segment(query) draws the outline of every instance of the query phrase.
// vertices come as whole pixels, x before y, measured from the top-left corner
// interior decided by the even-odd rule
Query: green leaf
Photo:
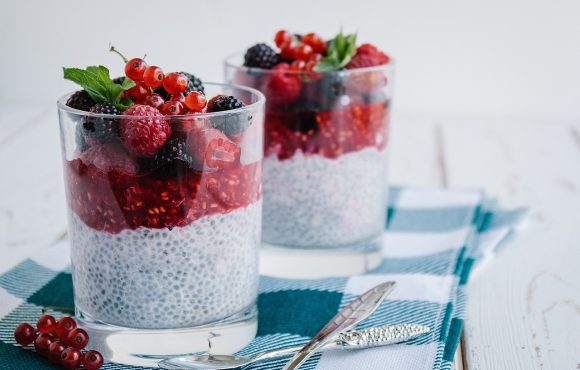
[[[77,68],[63,68],[64,78],[74,82],[81,86],[91,97],[95,102],[107,102],[113,104],[120,109],[125,109],[131,104],[125,100],[121,101],[121,96],[123,91],[135,86],[135,82],[127,78],[124,80],[123,84],[117,84],[112,81],[109,74],[109,70],[103,66],[88,66],[85,70]]]
[[[346,36],[341,32],[336,37],[329,42],[326,57],[321,60],[315,67],[315,71],[320,72],[327,72],[339,70],[348,64],[356,52],[356,44],[357,34],[351,34]]]

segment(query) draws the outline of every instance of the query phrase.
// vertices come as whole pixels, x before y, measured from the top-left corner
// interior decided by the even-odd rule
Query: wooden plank
[[[471,283],[465,328],[467,365],[470,370],[485,369],[575,369],[580,367],[580,271],[578,267],[580,231],[577,215],[580,210],[580,144],[578,128],[567,124],[505,123],[467,123],[461,125],[444,125],[442,138],[445,150],[449,185],[453,187],[476,188],[483,187],[507,205],[526,205],[530,207],[529,226]]]

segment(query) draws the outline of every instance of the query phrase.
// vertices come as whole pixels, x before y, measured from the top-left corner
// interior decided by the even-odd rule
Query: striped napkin
[[[368,274],[346,278],[333,278],[317,280],[290,280],[267,277],[261,277],[259,303],[259,325],[257,338],[238,354],[247,355],[287,346],[304,344],[340,309],[365,291],[383,281],[396,280],[397,287],[376,312],[361,324],[359,328],[401,323],[416,323],[430,326],[431,332],[407,343],[357,351],[336,351],[317,354],[304,365],[304,369],[330,370],[345,369],[450,369],[462,328],[468,278],[495,254],[498,249],[509,237],[524,214],[523,210],[504,211],[480,191],[455,191],[434,189],[392,188],[390,194],[389,218],[384,236],[385,247],[383,263],[375,270]],[[22,349],[16,345],[11,333],[20,322],[35,322],[43,306],[73,306],[72,285],[67,259],[61,257],[68,254],[68,243],[63,241],[19,263],[0,277],[0,365],[10,369],[50,369],[55,368],[34,354],[31,349]],[[282,359],[257,364],[247,369],[280,369],[288,359]],[[138,369],[134,367],[108,363],[102,369]]]

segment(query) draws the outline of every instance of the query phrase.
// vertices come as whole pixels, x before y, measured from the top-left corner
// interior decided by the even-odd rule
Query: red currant
[[[143,80],[147,86],[151,88],[155,88],[159,87],[163,84],[164,74],[161,68],[157,66],[148,66],[145,70],[143,76]]]
[[[15,339],[17,343],[23,346],[29,345],[34,342],[35,338],[35,331],[32,325],[26,323],[22,323],[15,329],[14,334]]]
[[[207,100],[204,94],[201,93],[196,91],[194,91],[189,93],[186,97],[185,101],[185,105],[192,111],[197,112],[201,112],[206,105],[207,104]]]
[[[140,103],[141,102],[150,94],[150,90],[144,82],[140,81],[138,81],[135,86],[125,91],[124,90],[123,96],[127,98],[129,98],[134,102]]]
[[[319,53],[313,53],[308,60],[310,62],[318,62],[323,59],[323,55]]]
[[[60,364],[61,362],[61,355],[62,353],[67,347],[64,343],[58,340],[56,340],[49,345],[48,350],[48,357],[49,361],[56,364]]]
[[[104,361],[104,359],[100,352],[94,350],[90,350],[84,354],[83,355],[82,359],[82,363],[86,370],[97,370],[103,365]]]
[[[275,44],[280,48],[289,41],[293,38],[292,34],[285,30],[280,30],[276,33],[275,38]]]
[[[55,329],[56,321],[56,320],[53,316],[49,315],[43,315],[38,319],[37,324],[37,328],[40,333],[49,333]]]
[[[64,368],[69,369],[77,369],[81,364],[82,354],[79,350],[72,347],[68,347],[61,354],[61,364]]]
[[[55,332],[57,337],[64,341],[67,337],[70,332],[76,328],[77,328],[77,324],[75,320],[70,317],[65,316],[58,320],[57,324],[56,325]]]
[[[176,94],[171,96],[170,101],[177,101],[183,104],[185,104],[185,98],[184,94]]]
[[[158,94],[150,94],[142,101],[146,104],[152,107],[157,108],[158,108],[165,103],[164,99]]]
[[[147,65],[143,59],[139,58],[133,58],[126,63],[125,68],[125,73],[127,77],[134,81],[142,81],[145,70]]]
[[[53,343],[55,339],[54,338],[51,334],[46,333],[42,333],[38,335],[34,341],[34,345],[37,353],[42,356],[46,356],[48,354],[48,350],[51,343]]]
[[[159,109],[162,114],[167,115],[180,115],[184,113],[185,111],[184,105],[181,102],[177,101],[168,101],[163,104]]]
[[[80,328],[76,328],[71,331],[66,338],[65,341],[66,344],[76,349],[83,349],[87,345],[89,341],[89,337],[86,331]]]
[[[306,66],[306,62],[302,60],[296,60],[290,64],[290,70],[298,72],[304,70]]]
[[[295,57],[296,59],[305,61],[309,59],[313,52],[313,48],[310,45],[304,44],[297,46],[294,52]]]
[[[314,33],[309,33],[305,35],[304,35],[302,39],[302,42],[307,45],[311,46],[315,53],[321,53],[321,54],[326,52],[326,42],[320,37]]]
[[[296,42],[292,40],[289,41],[281,46],[281,53],[280,53],[283,58],[286,59],[290,60],[295,59],[295,50],[297,46]]]
[[[180,73],[173,72],[166,75],[163,80],[163,86],[166,91],[171,95],[179,94],[184,92],[187,88],[188,84],[188,80],[185,76]]]

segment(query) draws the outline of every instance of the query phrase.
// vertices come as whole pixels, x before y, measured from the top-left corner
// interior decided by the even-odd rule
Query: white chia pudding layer
[[[280,161],[276,156],[270,156],[264,159],[264,181],[263,185],[264,213],[263,240],[270,244],[289,247],[310,248],[325,248],[350,247],[357,243],[365,243],[381,235],[385,227],[387,207],[387,150],[379,150],[373,147],[341,155],[336,160],[317,155],[306,155],[299,151],[293,157]]]
[[[142,228],[134,230],[124,230],[117,234],[94,230],[86,225],[75,213],[70,212],[70,231],[75,304],[82,312],[93,319],[122,327],[155,329],[166,328],[183,328],[209,323],[226,318],[251,306],[257,298],[258,280],[258,252],[261,228],[261,201],[228,213],[203,217],[184,227],[176,227],[171,230]]]

